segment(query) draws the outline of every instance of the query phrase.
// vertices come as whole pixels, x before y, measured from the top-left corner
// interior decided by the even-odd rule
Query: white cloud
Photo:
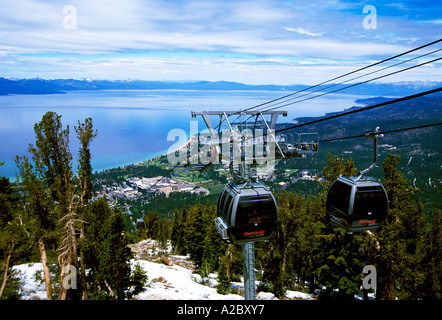
[[[433,20],[427,20],[423,22],[426,22],[438,25],[441,24],[442,24],[442,19],[437,19]]]
[[[37,56],[21,56],[15,59],[4,59],[3,69],[8,68],[8,74],[13,77],[39,76],[43,78],[77,78],[124,79],[128,78],[152,80],[203,80],[216,81],[220,80],[241,82],[249,84],[279,84],[283,85],[300,83],[309,84],[314,84],[338,75],[346,73],[375,61],[347,61],[339,59],[314,59],[283,57],[257,57],[238,54],[225,57],[221,54],[193,56],[187,53],[171,55],[164,51],[164,56],[160,53],[148,56],[142,54],[124,55],[119,54],[111,55],[104,54],[98,56],[94,55],[86,57],[72,55],[65,57],[64,55],[44,58]],[[396,78],[387,78],[396,81],[438,79],[442,71],[442,64],[435,64],[398,74]]]
[[[302,28],[296,28],[284,27],[285,30],[290,32],[294,32],[298,33],[302,35],[308,35],[313,37],[317,37],[322,35],[321,33],[317,33],[306,30]]]
[[[406,11],[410,9],[402,3],[389,3],[385,4],[386,7],[390,7],[395,8],[399,10]]]
[[[63,28],[63,8],[65,4],[51,1],[18,0],[5,2],[0,0],[0,56],[2,60],[0,75],[7,76],[28,75],[52,78],[57,77],[135,78],[148,79],[152,77],[177,80],[184,79],[230,80],[251,83],[282,82],[293,83],[303,79],[305,83],[322,75],[322,80],[338,69],[367,64],[372,60],[397,54],[425,42],[430,36],[438,33],[436,28],[441,24],[438,19],[427,19],[435,22],[421,30],[419,24],[386,16],[378,17],[378,29],[370,32],[362,28],[362,4],[337,1],[319,2],[312,0],[291,3],[271,0],[241,1],[232,0],[220,1],[110,0],[73,0],[68,3],[75,6],[77,14],[77,30],[67,30]],[[352,14],[347,10],[356,10],[358,14]]]

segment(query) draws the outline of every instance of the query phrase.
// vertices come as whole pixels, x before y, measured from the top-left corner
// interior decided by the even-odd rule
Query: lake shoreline
[[[62,115],[62,125],[71,127],[71,151],[76,161],[78,144],[74,136],[73,128],[77,122],[89,117],[93,119],[94,129],[98,129],[98,135],[92,142],[91,146],[93,171],[102,171],[147,161],[161,155],[167,155],[168,149],[177,141],[167,141],[169,131],[177,128],[185,131],[189,135],[190,121],[198,121],[199,131],[206,128],[203,119],[191,119],[191,111],[206,110],[238,110],[280,97],[286,93],[280,91],[238,90],[234,91],[192,90],[76,90],[61,94],[40,94],[0,96],[0,160],[7,163],[0,168],[0,176],[8,177],[15,182],[17,169],[14,161],[15,155],[28,156],[28,144],[35,142],[34,126],[48,110]],[[326,113],[345,109],[355,105],[354,101],[364,96],[343,94],[331,94],[324,98],[315,99],[314,103],[304,102],[287,109],[289,117],[280,119],[278,123],[291,123],[293,118],[304,116],[322,116]]]

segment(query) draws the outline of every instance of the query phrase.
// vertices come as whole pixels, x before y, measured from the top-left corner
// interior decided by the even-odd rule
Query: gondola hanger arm
[[[368,131],[365,133],[365,137],[371,139],[373,139],[374,143],[374,156],[373,163],[366,169],[362,171],[359,172],[360,176],[362,176],[366,174],[377,166],[378,156],[379,158],[378,149],[378,139],[383,137],[384,135],[379,132],[380,127],[376,127],[376,129],[372,131]]]
[[[271,133],[271,135],[281,154],[284,159],[285,157],[285,156],[282,150],[281,149],[281,148],[277,141],[275,136],[274,131],[272,132],[269,126],[262,113],[262,111],[260,114],[267,128],[269,133]]]

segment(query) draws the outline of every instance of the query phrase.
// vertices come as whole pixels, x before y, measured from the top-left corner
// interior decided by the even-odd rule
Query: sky
[[[66,1],[0,0],[0,77],[53,79],[58,78],[132,79],[178,81],[234,81],[249,84],[314,84],[433,41],[442,38],[442,1],[394,1],[295,0],[233,0],[213,1],[209,0],[169,1],[157,0],[72,0]],[[387,78],[389,81],[442,81],[442,64],[440,61]],[[442,56],[441,51],[413,62],[417,63]],[[442,42],[435,46],[418,52],[414,56],[442,48]]]

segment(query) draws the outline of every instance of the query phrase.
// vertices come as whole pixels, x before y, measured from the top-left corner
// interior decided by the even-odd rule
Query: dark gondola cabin
[[[143,218],[139,219],[137,219],[136,223],[137,229],[144,229],[145,227],[145,223]]]
[[[327,195],[326,210],[331,222],[334,226],[342,229],[349,233],[376,229],[386,219],[388,208],[388,200],[386,192],[382,184],[374,179],[366,177],[345,177],[341,176],[331,186]]]
[[[274,197],[268,187],[263,184],[259,183],[247,183],[236,185],[231,183],[226,185],[220,195],[218,201],[218,213],[219,217],[215,220],[215,225],[218,232],[223,240],[229,243],[239,243],[257,241],[268,240],[276,226],[278,215],[277,205]]]

